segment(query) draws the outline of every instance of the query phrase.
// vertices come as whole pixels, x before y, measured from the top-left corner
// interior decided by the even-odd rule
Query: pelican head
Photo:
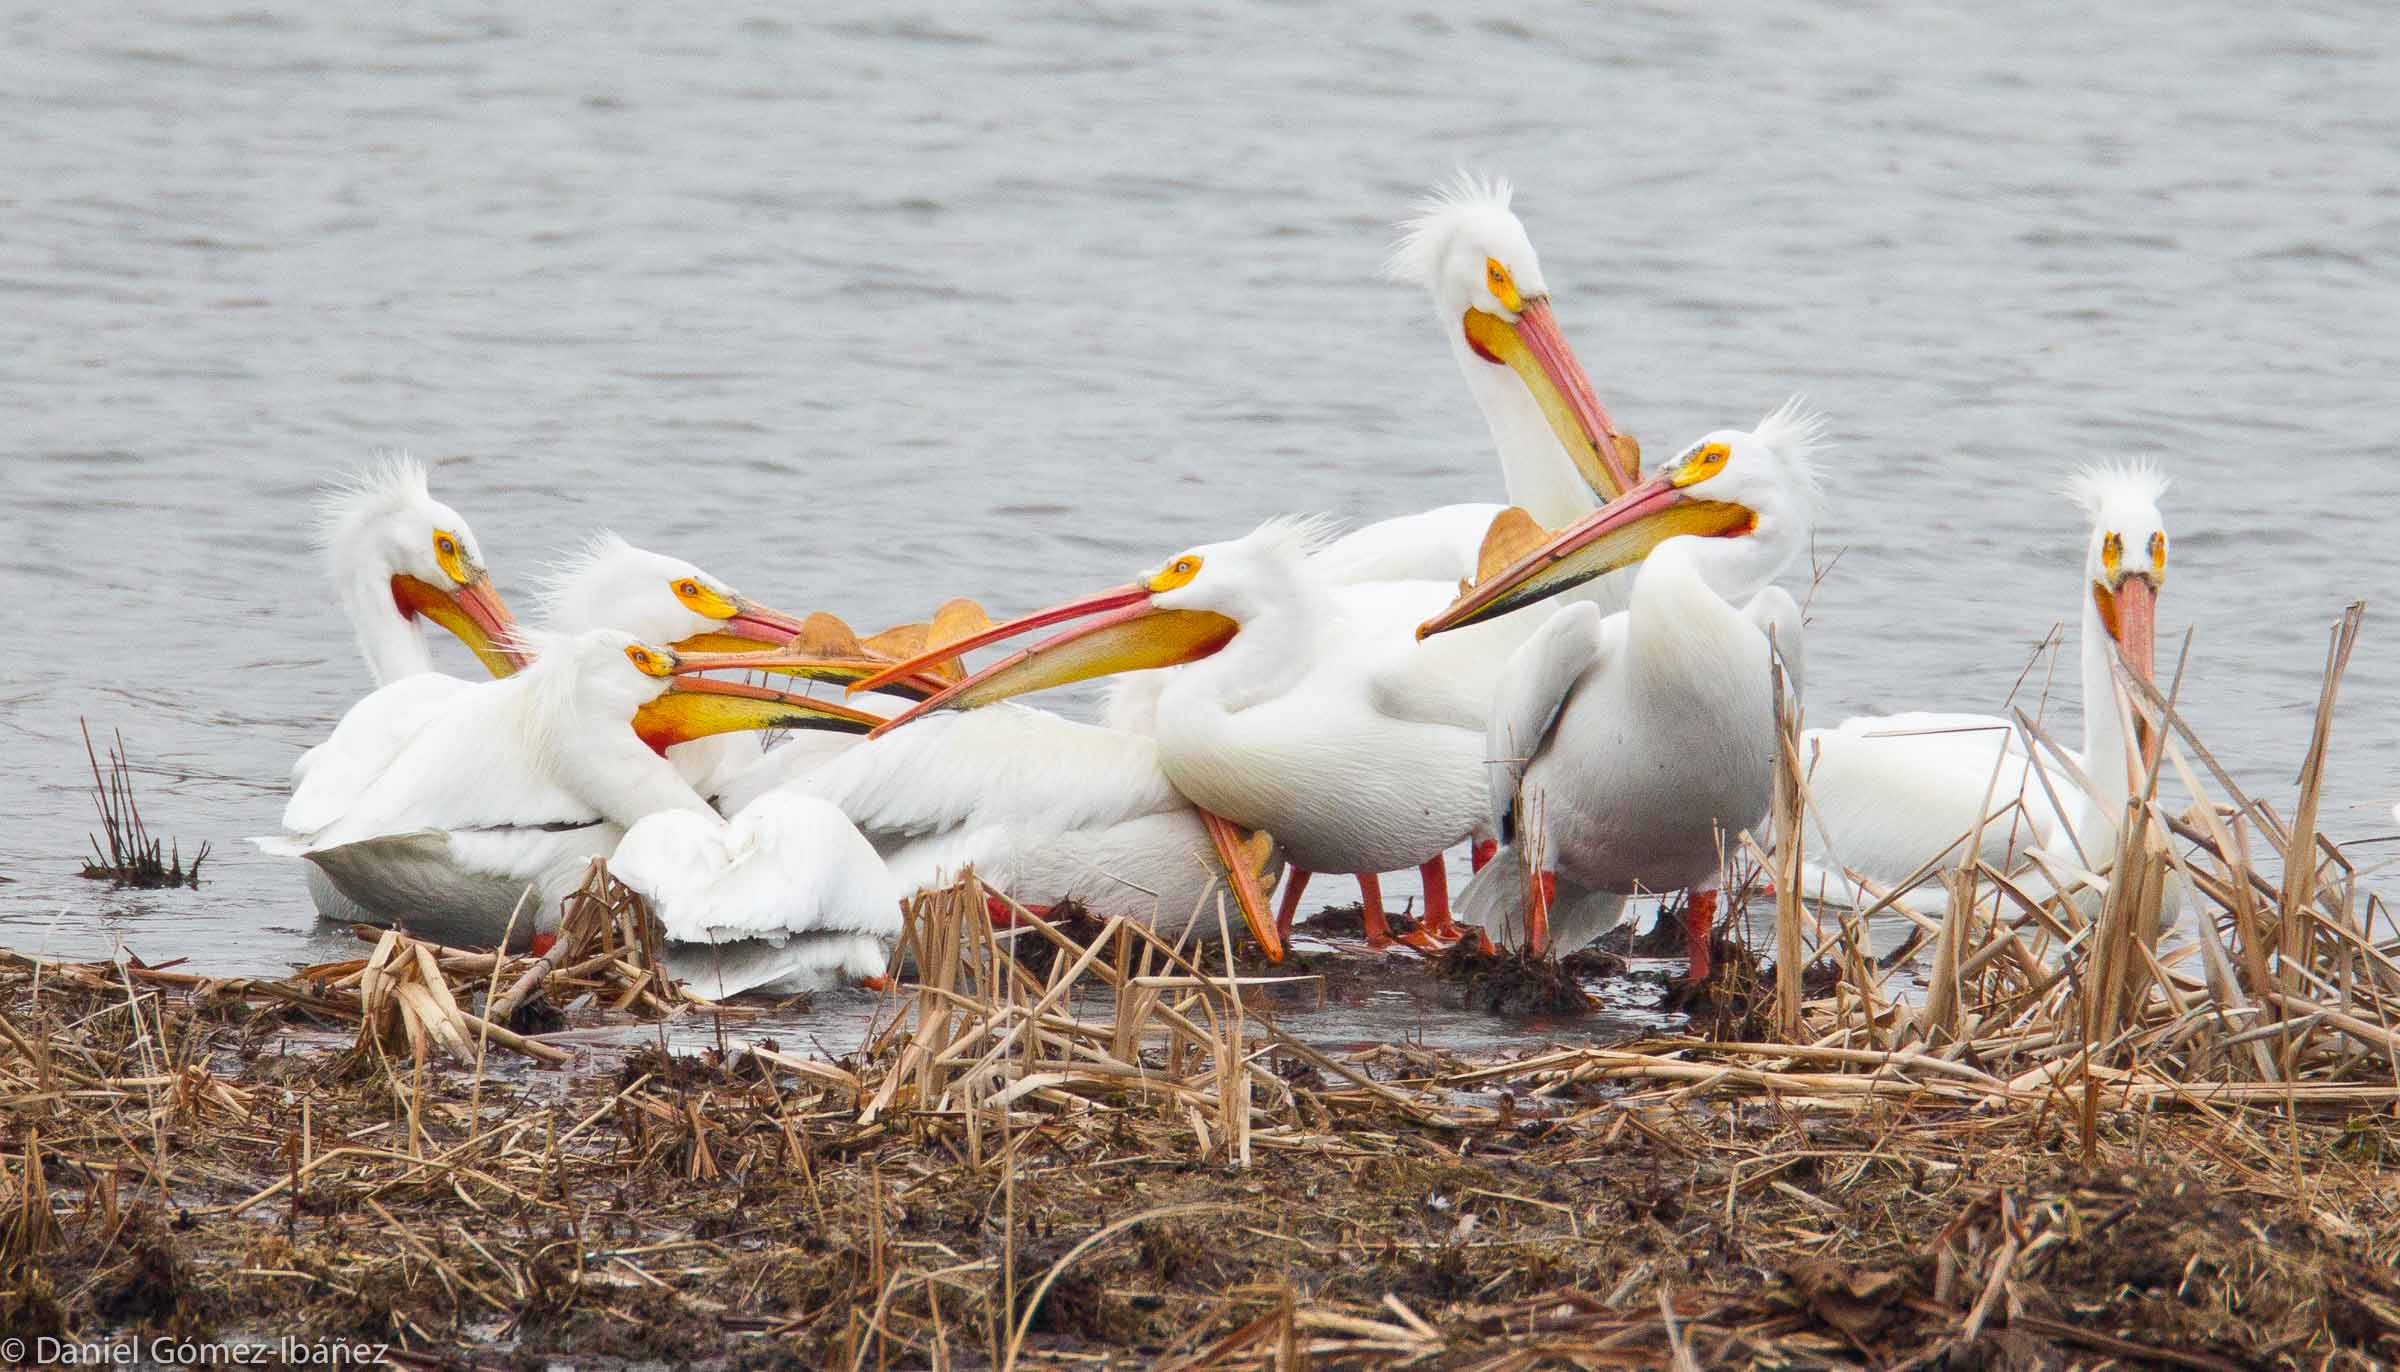
[[[420,658],[423,643],[415,621],[428,618],[459,638],[496,676],[506,676],[524,665],[513,618],[491,582],[476,538],[461,514],[431,496],[424,467],[401,455],[365,469],[321,500],[318,541],[331,554],[337,587],[359,635],[361,649],[380,681],[422,668],[396,640],[407,640]]]
[[[1624,493],[1638,472],[1638,450],[1620,436],[1552,315],[1549,289],[1524,226],[1511,209],[1512,189],[1505,180],[1481,180],[1463,171],[1421,203],[1391,251],[1386,270],[1393,278],[1426,288],[1480,399],[1490,395],[1492,368],[1513,373],[1587,483],[1604,499]],[[1487,398],[1487,416],[1499,427]]]
[[[1823,421],[1793,400],[1768,415],[1752,430],[1719,430],[1706,435],[1631,490],[1466,590],[1452,606],[1419,628],[1420,638],[1508,613],[1640,561],[1668,539],[1687,535],[1718,541],[1701,570],[1716,593],[1733,600],[1757,592],[1806,549],[1813,530],[1817,486],[1813,458],[1822,443]]]
[[[554,628],[571,633],[599,627],[615,628],[649,642],[671,644],[680,650],[726,652],[787,644],[803,629],[801,620],[748,600],[724,582],[685,560],[636,547],[611,531],[596,533],[578,552],[552,569],[541,594],[545,620]]]
[[[2169,483],[2153,466],[2143,465],[2094,465],[2077,472],[2068,482],[2068,494],[2084,507],[2093,521],[2084,565],[2097,621],[2122,652],[2129,666],[2146,681],[2153,677],[2155,648],[2155,605],[2167,574],[2168,540],[2159,503]]]

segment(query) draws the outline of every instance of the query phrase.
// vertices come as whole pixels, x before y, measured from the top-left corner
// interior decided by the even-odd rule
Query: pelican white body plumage
[[[637,668],[625,655],[631,636],[598,630],[571,638],[540,636],[537,659],[511,678],[460,684],[441,698],[439,710],[396,734],[398,745],[377,765],[358,768],[340,796],[302,789],[287,808],[287,850],[310,859],[375,923],[404,924],[447,941],[486,943],[499,939],[513,918],[526,935],[555,924],[558,901],[575,888],[590,857],[611,853],[627,825],[660,809],[685,809],[715,816],[691,788],[635,735],[628,721],[667,684]],[[388,717],[385,692],[414,692],[413,678],[370,696],[352,711]],[[527,910],[517,904],[527,885],[539,893]]]
[[[899,933],[902,890],[868,840],[835,807],[812,797],[775,793],[745,807],[729,821],[683,809],[657,812],[631,825],[608,862],[614,876],[644,897],[669,942],[670,971],[713,1000],[755,989],[779,993],[809,990],[881,973]]]
[[[933,716],[812,767],[794,767],[785,779],[753,775],[722,798],[745,808],[798,794],[833,805],[868,836],[902,892],[945,886],[970,867],[988,884],[1033,907],[1074,901],[1099,918],[1122,916],[1149,924],[1172,941],[1196,921],[1201,935],[1213,935],[1225,876],[1197,810],[1167,781],[1154,739],[1007,703],[974,712]],[[753,799],[750,788],[764,782],[780,786]],[[1272,884],[1272,861],[1260,880]]]
[[[1552,948],[1567,953],[1605,934],[1620,918],[1626,894],[1712,886],[1742,832],[1759,828],[1768,808],[1776,747],[1770,643],[1798,645],[1801,628],[1797,604],[1772,586],[1736,609],[1711,589],[1701,571],[1703,539],[1679,538],[1663,544],[1645,563],[1628,610],[1603,618],[1595,606],[1569,605],[1513,656],[1490,723],[1492,823],[1502,839],[1501,853],[1461,892],[1459,916],[1510,948],[1525,946],[1530,871],[1554,872],[1558,884],[1549,928]]]
[[[554,926],[561,901],[582,881],[591,857],[609,856],[629,885],[653,898],[671,944],[706,945],[706,955],[684,946],[676,954],[709,991],[728,995],[756,984],[799,989],[882,967],[883,943],[898,933],[898,893],[874,852],[840,814],[822,803],[774,798],[727,822],[635,732],[634,713],[669,689],[674,659],[605,628],[574,636],[534,635],[535,661],[512,677],[459,687],[338,803],[294,812],[293,836],[268,846],[311,861],[372,922],[402,925],[447,942],[491,943],[513,928],[526,936]],[[413,690],[413,677],[385,690]]]
[[[1812,810],[1804,824],[1813,860],[1805,876],[1807,893],[1859,902],[1872,896],[1843,873],[1848,868],[1888,891],[1931,864],[1958,866],[1962,838],[1982,826],[1976,858],[2005,873],[2033,864],[2046,881],[2065,888],[2114,861],[2120,819],[2139,771],[2111,661],[2119,648],[2110,620],[2142,637],[2126,647],[2146,673],[2151,650],[2148,613],[2121,618],[2114,607],[2128,581],[2145,586],[2144,603],[2154,599],[2166,571],[2166,537],[2159,503],[2167,482],[2151,467],[2100,467],[2083,470],[2068,490],[2091,517],[2077,610],[2083,721],[2082,748],[2062,762],[2025,738],[2013,721],[1995,716],[1922,712],[1850,718],[1834,728],[1808,730],[1801,748]],[[1939,905],[1946,897],[1936,885],[1903,896],[1915,905]]]

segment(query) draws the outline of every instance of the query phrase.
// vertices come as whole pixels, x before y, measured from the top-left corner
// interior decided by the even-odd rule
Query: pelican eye
[[[2123,540],[2120,533],[2112,531],[2105,536],[2102,546],[2101,556],[2104,569],[2113,576],[2119,571],[2123,560]]]
[[[466,554],[461,540],[452,532],[436,529],[432,541],[436,561],[441,570],[455,582],[463,586],[474,579],[475,569],[471,560]]]
[[[1196,554],[1187,554],[1176,558],[1148,581],[1148,589],[1154,593],[1174,590],[1191,582],[1201,569],[1203,559]]]
[[[1497,258],[1486,258],[1486,286],[1498,302],[1511,311],[1521,311],[1524,305],[1523,298],[1508,269]]]
[[[685,577],[670,583],[671,592],[691,611],[708,618],[719,620],[730,619],[739,612],[739,608],[730,596],[692,577]]]
[[[1712,442],[1697,446],[1678,459],[1678,465],[1672,480],[1676,487],[1687,487],[1715,476],[1724,468],[1730,457],[1730,446],[1722,442]]]
[[[2153,532],[2149,542],[2148,549],[2154,572],[2163,574],[2167,561],[2167,540],[2163,531]]]
[[[623,651],[627,659],[638,669],[650,676],[660,677],[672,675],[677,663],[671,654],[662,653],[639,644],[625,646]]]

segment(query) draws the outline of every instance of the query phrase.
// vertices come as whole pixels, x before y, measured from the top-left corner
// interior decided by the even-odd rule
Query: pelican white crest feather
[[[1337,539],[1342,531],[1342,523],[1329,515],[1278,515],[1267,520],[1239,541],[1268,557],[1298,562],[1312,557]]]
[[[2127,503],[2154,507],[2168,490],[2169,478],[2149,461],[2138,460],[2127,462],[2096,462],[2071,473],[2061,490],[2096,519],[2104,510]]]
[[[553,617],[560,597],[572,592],[577,581],[598,565],[638,550],[627,540],[612,530],[603,528],[593,531],[579,547],[552,560],[537,570],[533,596],[536,604],[542,608],[546,618]]]
[[[1799,480],[1813,504],[1822,504],[1822,478],[1814,460],[1831,446],[1826,434],[1830,424],[1823,412],[1812,408],[1802,396],[1794,395],[1763,417],[1753,428],[1753,437],[1776,452]]]
[[[1431,286],[1446,247],[1458,231],[1479,217],[1512,216],[1513,186],[1503,177],[1482,178],[1461,168],[1417,205],[1415,213],[1400,226],[1401,234],[1388,253],[1384,272],[1393,280]]]
[[[369,462],[346,478],[329,484],[317,502],[316,544],[325,549],[338,548],[376,518],[411,505],[433,503],[425,465],[402,451]]]

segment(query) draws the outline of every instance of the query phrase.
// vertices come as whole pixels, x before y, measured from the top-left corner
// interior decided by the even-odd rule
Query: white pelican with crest
[[[2137,733],[2112,670],[2117,655],[2145,682],[2153,672],[2156,601],[2168,571],[2168,540],[2159,503],[2168,483],[2156,468],[2137,466],[2092,466],[2074,474],[2066,490],[2091,521],[2077,592],[2083,747],[2065,760],[2042,755],[2010,719],[1984,715],[1920,712],[1846,719],[1836,728],[1807,730],[1801,752],[1811,807],[1802,827],[1813,852],[1807,892],[1865,901],[1869,894],[1843,874],[1852,870],[1888,892],[1926,871],[1957,866],[1964,839],[1979,831],[1977,859],[2006,874],[2033,859],[2059,889],[2114,862],[2121,818],[2143,768],[2137,755]]]
[[[1779,651],[1796,688],[1801,673],[1798,605],[1771,580],[1808,545],[1813,525],[1820,421],[1787,404],[1749,431],[1712,432],[1649,479],[1475,586],[1420,631],[1438,636],[1555,596],[1615,570],[1640,564],[1627,610],[1604,617],[1593,604],[1572,604],[1552,617],[1511,656],[1488,719],[1490,820],[1504,846],[1461,894],[1460,917],[1504,943],[1535,954],[1570,951],[1609,930],[1633,892],[1693,891],[1686,913],[1693,981],[1709,974],[1708,935],[1723,856],[1767,811],[1776,745],[1771,656]]]

